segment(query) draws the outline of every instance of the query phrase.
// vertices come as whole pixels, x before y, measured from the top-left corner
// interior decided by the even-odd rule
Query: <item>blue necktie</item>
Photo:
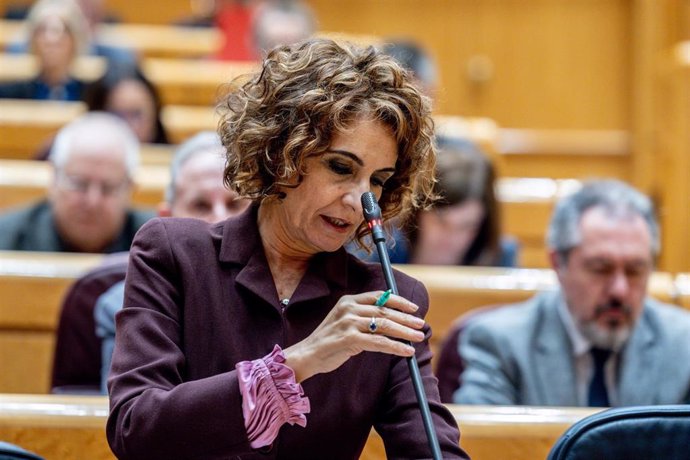
[[[594,347],[590,351],[592,356],[594,365],[593,368],[593,376],[589,386],[588,397],[588,405],[591,407],[607,407],[610,405],[605,382],[604,366],[611,354],[612,351]]]

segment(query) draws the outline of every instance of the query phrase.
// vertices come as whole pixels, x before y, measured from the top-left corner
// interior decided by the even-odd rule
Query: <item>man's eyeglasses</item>
[[[58,184],[62,189],[86,195],[92,187],[96,187],[100,194],[105,197],[110,197],[119,195],[129,188],[130,182],[128,179],[115,183],[110,183],[103,181],[95,181],[77,176],[64,173],[58,173]]]

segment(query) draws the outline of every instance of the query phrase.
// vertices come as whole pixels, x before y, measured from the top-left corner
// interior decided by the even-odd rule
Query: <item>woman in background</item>
[[[48,100],[69,101],[77,101],[82,99],[86,84],[72,75],[72,67],[77,57],[86,47],[86,21],[78,5],[72,0],[38,0],[31,9],[26,21],[30,43],[30,51],[37,59],[38,73],[31,79],[0,84],[0,97],[5,98]]]
[[[85,101],[89,110],[107,111],[116,114],[125,120],[136,134],[141,143],[169,144],[169,138],[161,120],[162,103],[157,89],[150,80],[149,81],[138,67],[129,63],[111,62],[104,75],[98,80],[92,83],[86,90]]]
[[[495,172],[489,159],[472,141],[443,139],[439,143],[440,150],[437,157],[435,193],[439,198],[430,209],[421,209],[413,213],[402,230],[394,233],[396,242],[390,253],[391,261],[395,263],[438,265],[494,266],[509,267],[517,266],[518,244],[511,238],[501,236],[500,208],[495,195]]]

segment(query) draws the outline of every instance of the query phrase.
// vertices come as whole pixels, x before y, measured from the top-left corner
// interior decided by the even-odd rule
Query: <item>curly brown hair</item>
[[[281,199],[284,195],[281,190],[298,186],[304,178],[304,159],[327,151],[334,133],[344,131],[355,121],[364,117],[376,119],[390,128],[396,139],[398,150],[395,175],[387,181],[379,202],[385,220],[397,215],[405,216],[414,209],[427,205],[433,195],[433,175],[436,153],[433,141],[433,124],[429,99],[416,87],[410,74],[389,57],[372,47],[363,48],[326,39],[310,39],[299,43],[276,48],[267,55],[260,71],[228,95],[219,107],[220,114],[219,131],[223,143],[228,152],[224,180],[227,186],[244,196],[254,200]],[[358,228],[357,237],[360,244],[367,228],[364,223]]]

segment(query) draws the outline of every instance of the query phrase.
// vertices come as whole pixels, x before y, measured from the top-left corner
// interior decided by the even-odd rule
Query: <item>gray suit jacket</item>
[[[78,252],[64,242],[58,233],[54,223],[52,209],[48,201],[44,200],[25,207],[15,209],[0,215],[0,250],[36,251],[51,252]],[[126,218],[120,233],[103,252],[110,253],[128,251],[136,232],[146,221],[155,216],[154,211],[135,210],[128,210]]]
[[[569,338],[557,310],[561,297],[561,292],[547,292],[534,297],[523,303],[508,306],[482,314],[471,321],[461,335],[459,342],[459,352],[465,365],[461,378],[462,384],[454,395],[454,402],[464,404],[578,406],[573,355]],[[621,406],[690,403],[690,314],[682,309],[647,299],[642,314],[628,343],[622,352],[619,363],[618,382],[618,394]]]

